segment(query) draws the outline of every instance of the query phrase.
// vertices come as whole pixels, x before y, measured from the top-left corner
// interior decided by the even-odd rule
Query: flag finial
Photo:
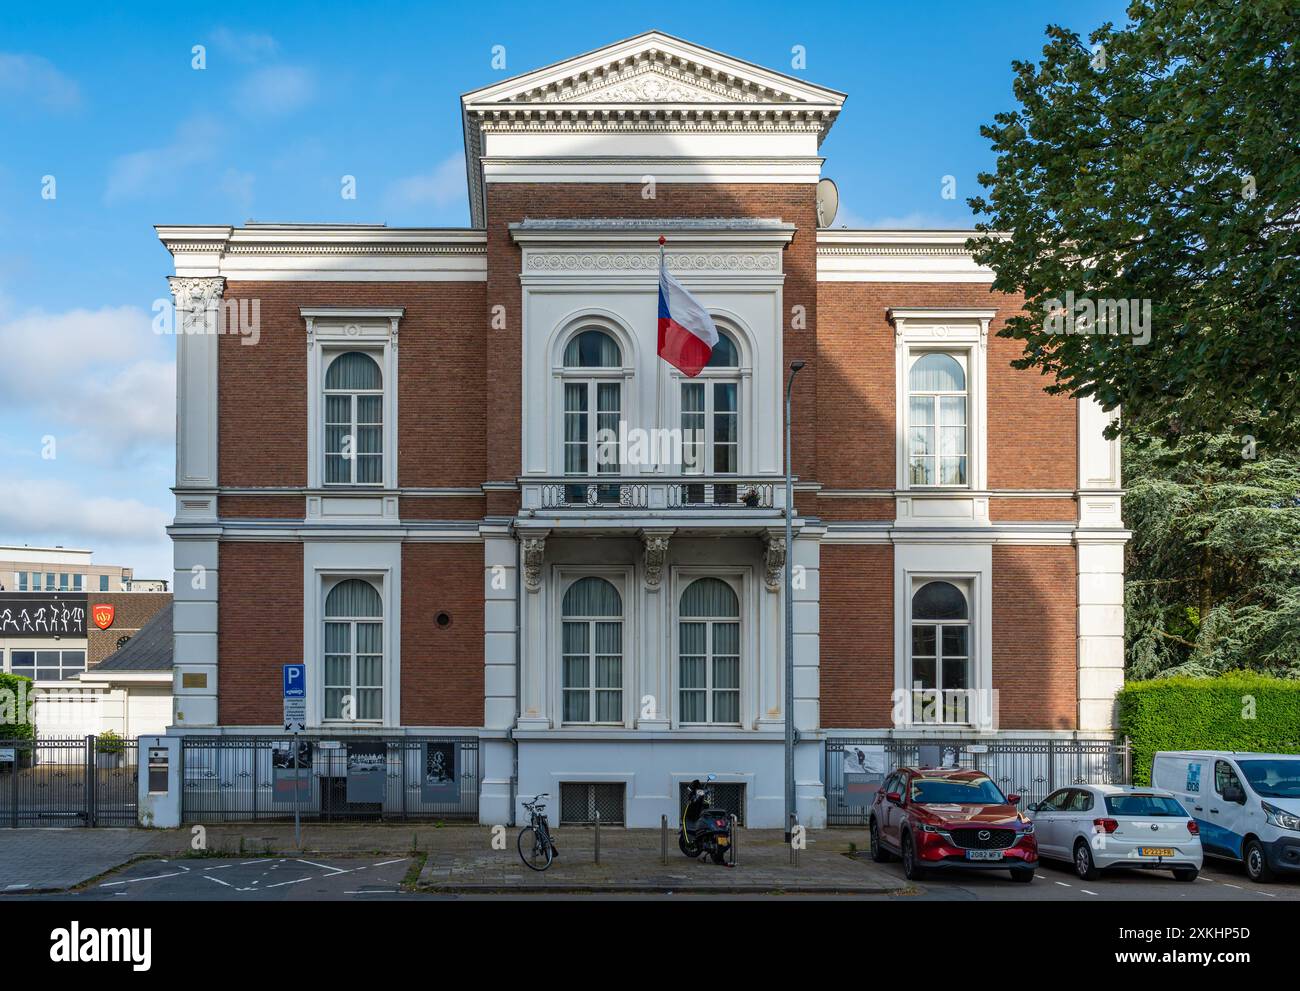
[[[662,246],[666,243],[666,237],[661,234],[658,239],[658,243]]]

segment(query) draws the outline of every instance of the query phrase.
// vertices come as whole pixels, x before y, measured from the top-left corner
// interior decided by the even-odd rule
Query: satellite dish
[[[817,223],[819,228],[829,228],[837,213],[839,202],[838,188],[831,178],[822,178],[817,185],[816,198]]]

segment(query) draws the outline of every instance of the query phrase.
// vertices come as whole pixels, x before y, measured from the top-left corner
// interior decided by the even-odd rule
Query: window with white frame
[[[622,355],[618,343],[605,331],[590,329],[575,334],[567,343],[563,356],[563,474],[577,476],[620,475],[621,467],[617,440],[622,412]],[[595,485],[592,490],[598,502],[619,502],[618,485]],[[589,502],[587,485],[567,485],[566,502]]]
[[[563,722],[618,724],[623,723],[623,620],[622,599],[616,587],[606,579],[588,575],[573,582],[566,591],[562,603],[562,676]]]
[[[968,485],[968,420],[967,355],[963,352],[920,351],[911,353],[908,374],[908,405],[907,442],[908,476],[911,486],[960,487]]]
[[[349,578],[336,581],[325,594],[323,656],[324,721],[381,721],[383,714],[383,603],[379,590],[370,580]]]
[[[383,485],[383,428],[384,382],[380,363],[369,352],[352,350],[327,355],[323,388],[324,483],[328,485]]]
[[[741,642],[739,598],[730,584],[718,578],[704,577],[692,581],[682,593],[679,608],[679,678],[680,722],[684,724],[712,724],[735,725],[740,723],[740,700]]]
[[[706,366],[697,377],[682,382],[680,398],[683,466],[684,474],[717,475],[737,474],[740,468],[740,355],[734,340],[725,332],[721,332]],[[736,485],[692,484],[685,486],[685,501],[692,503],[709,502],[735,502]]]
[[[14,650],[10,652],[11,673],[30,678],[38,682],[59,681],[73,679],[86,670],[86,650],[59,650]]]
[[[966,723],[970,718],[969,691],[972,687],[971,664],[971,613],[968,585],[941,580],[926,580],[915,582],[911,605],[910,664],[908,684],[912,692],[912,721],[919,723]]]

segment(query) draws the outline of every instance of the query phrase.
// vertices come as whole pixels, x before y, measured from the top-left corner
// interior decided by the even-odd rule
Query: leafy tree
[[[1127,548],[1126,614],[1127,672],[1132,679],[1162,674],[1208,675],[1241,668],[1285,677],[1300,677],[1300,458],[1294,449],[1271,454],[1231,435],[1191,435],[1174,447],[1159,441],[1125,446],[1127,493],[1124,517],[1134,536]]]
[[[1018,365],[1053,377],[1047,391],[1094,397],[1108,410],[1120,405],[1152,434],[1174,443],[1183,433],[1220,433],[1256,413],[1255,434],[1281,441],[1300,436],[1300,189],[1300,6],[1293,0],[1138,0],[1128,6],[1129,25],[1103,24],[1084,43],[1076,33],[1049,25],[1041,62],[1013,62],[1016,108],[981,129],[997,153],[996,172],[979,176],[988,195],[971,199],[982,234],[971,242],[976,258],[996,272],[995,290],[1025,294],[1025,310],[1009,321],[1004,335],[1025,342]],[[1078,300],[1150,301],[1150,341],[1143,346],[1115,309],[1079,323],[1049,319],[1052,300],[1064,302],[1068,291]]]

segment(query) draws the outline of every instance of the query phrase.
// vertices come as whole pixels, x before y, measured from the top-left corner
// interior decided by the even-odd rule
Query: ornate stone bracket
[[[546,533],[536,536],[526,536],[522,538],[524,575],[524,584],[528,592],[533,593],[540,591],[542,581],[542,570],[545,551]]]
[[[642,531],[641,536],[644,547],[645,581],[647,589],[654,591],[660,588],[670,540],[674,532],[672,529],[662,531]]]
[[[782,586],[787,549],[784,535],[769,534],[764,535],[764,559],[765,571],[764,578],[767,589],[772,592],[778,592]]]

